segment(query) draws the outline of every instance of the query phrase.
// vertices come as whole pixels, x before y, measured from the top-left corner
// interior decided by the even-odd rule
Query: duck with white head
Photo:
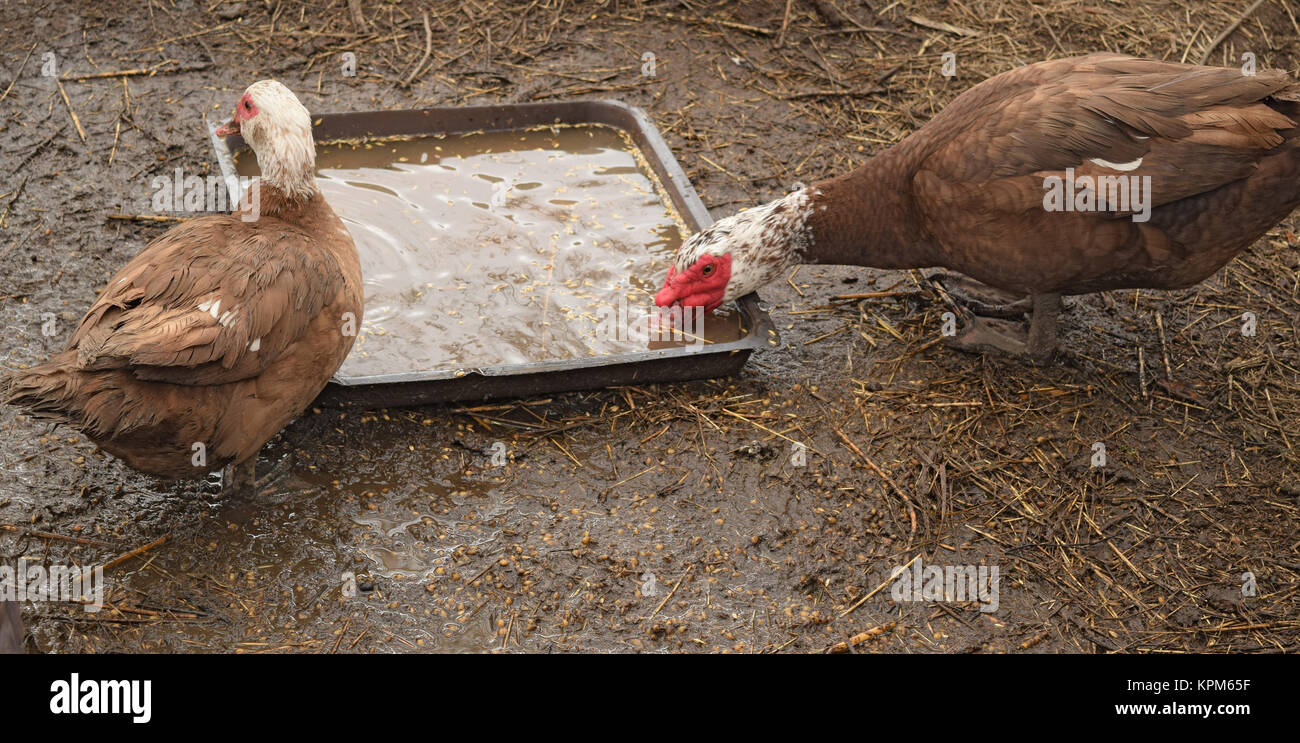
[[[1261,70],[1247,77],[1238,70],[1132,58],[1120,54],[1100,53],[1033,64],[1000,74],[964,92],[923,127],[850,173],[814,184],[765,205],[723,219],[684,242],[655,301],[660,305],[702,306],[708,311],[773,281],[799,264],[853,265],[887,269],[948,268],[1019,299],[1000,304],[968,299],[963,308],[968,327],[946,341],[960,350],[1009,352],[1043,364],[1057,348],[1057,319],[1062,296],[1129,288],[1185,289],[1207,278],[1300,205],[1300,85],[1281,70]],[[1033,310],[1028,332],[979,315],[1019,317]],[[1063,207],[1059,194],[1066,183],[1081,194]]]
[[[253,148],[263,175],[235,212],[190,218],[152,241],[113,277],[75,329],[65,349],[43,364],[0,377],[0,398],[36,415],[72,426],[135,469],[164,477],[199,477],[228,465],[239,465],[230,484],[243,490],[253,479],[253,464],[261,447],[312,402],[349,353],[362,318],[363,296],[358,256],[350,234],[316,187],[310,114],[289,89],[277,81],[263,80],[246,88],[231,120],[217,131],[224,136],[238,134]]]
[[[239,135],[253,150],[258,158],[261,184],[293,200],[308,199],[316,190],[314,173],[315,153],[310,114],[288,88],[274,80],[263,80],[250,85],[236,105],[232,118],[216,131],[219,136]]]

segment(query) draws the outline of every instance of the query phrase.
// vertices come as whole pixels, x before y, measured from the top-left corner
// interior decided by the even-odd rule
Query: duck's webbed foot
[[[1032,310],[1031,297],[999,289],[982,283],[960,274],[939,271],[925,276],[928,280],[939,285],[950,298],[978,316],[1017,320]]]
[[[258,476],[257,455],[239,464],[227,465],[222,471],[222,487],[219,497],[224,498],[233,494],[265,496],[279,492],[281,482],[291,470],[295,457],[290,453],[282,457]]]
[[[216,498],[223,499],[236,495],[249,495],[257,493],[256,482],[256,456],[244,461],[244,462],[228,465],[221,470],[220,490]]]
[[[1027,359],[1038,366],[1051,361],[1056,349],[1057,319],[1061,305],[1061,296],[1057,294],[1041,294],[1032,296],[1032,312],[1030,325],[1027,336],[1021,326],[1017,324],[972,314],[965,315],[966,325],[959,334],[946,340],[946,344],[959,350],[975,353],[1000,352]]]

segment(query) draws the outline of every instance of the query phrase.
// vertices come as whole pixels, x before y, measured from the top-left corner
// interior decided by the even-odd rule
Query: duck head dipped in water
[[[1179,64],[1104,53],[1028,65],[996,76],[962,94],[921,129],[851,173],[813,185],[765,205],[721,220],[684,242],[656,300],[659,305],[701,306],[710,310],[775,280],[797,264],[838,264],[900,269],[942,266],[1028,299],[1010,311],[1033,310],[1027,339],[968,312],[968,327],[949,343],[964,350],[1014,352],[1044,363],[1054,354],[1061,296],[1128,288],[1184,289],[1207,278],[1300,205],[1300,86],[1276,69],[1243,76],[1240,70]]]

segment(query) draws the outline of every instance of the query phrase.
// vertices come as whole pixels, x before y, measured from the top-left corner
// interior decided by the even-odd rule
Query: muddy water
[[[687,335],[666,339],[659,335],[652,300],[685,229],[659,194],[627,136],[611,127],[582,126],[317,144],[318,187],[352,233],[360,255],[366,290],[365,320],[353,351],[340,372],[346,376],[437,370],[469,370],[484,366],[603,356],[669,346],[730,341],[743,335],[738,314],[712,316],[686,326]],[[252,156],[237,161],[241,175],[257,173]]]
[[[183,652],[216,648],[239,652],[347,652],[369,626],[377,629],[362,647],[384,651],[477,652],[500,646],[492,608],[477,611],[491,589],[464,585],[467,579],[498,559],[503,528],[517,519],[517,485],[511,470],[469,466],[422,440],[423,427],[366,424],[370,448],[363,458],[323,432],[311,452],[290,453],[276,444],[258,460],[263,473],[288,463],[289,474],[258,494],[215,499],[216,485],[205,485],[202,498],[172,496],[150,505],[195,538],[194,548],[161,552],[148,562],[118,570],[119,581],[129,577],[130,593],[114,592],[109,602],[136,601],[181,613],[185,632],[169,634],[150,650]],[[189,593],[201,589],[217,591],[205,601],[190,602]]]

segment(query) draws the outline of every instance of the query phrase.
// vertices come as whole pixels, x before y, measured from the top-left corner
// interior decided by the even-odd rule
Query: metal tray
[[[754,292],[737,301],[746,335],[735,341],[692,348],[667,348],[584,358],[481,367],[468,372],[452,370],[358,376],[335,376],[317,399],[316,405],[387,407],[526,396],[613,386],[721,377],[738,373],[754,349],[778,342],[776,331]],[[368,136],[378,137],[524,129],[553,124],[604,124],[628,133],[683,220],[694,232],[710,225],[713,221],[664,140],[642,110],[614,100],[577,100],[571,101],[329,114],[314,117],[314,135],[317,141]],[[239,194],[233,155],[247,146],[237,135],[224,139],[214,133],[221,122],[209,122],[209,133],[224,180],[235,201]]]

